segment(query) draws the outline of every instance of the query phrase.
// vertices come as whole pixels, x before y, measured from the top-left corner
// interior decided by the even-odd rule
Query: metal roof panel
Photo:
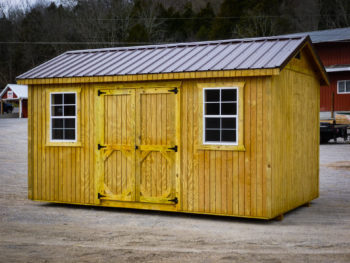
[[[82,50],[78,51],[69,51],[19,76],[18,79],[51,78],[88,76],[112,76],[132,74],[145,74],[177,72],[188,72],[222,70],[251,69],[268,68],[280,68],[291,55],[305,40],[307,36],[295,36],[293,37],[272,37],[199,42],[144,46]]]
[[[151,73],[161,73],[161,70],[160,72],[159,68],[162,64],[168,62],[166,61],[171,61],[173,57],[174,57],[184,49],[181,47],[175,47],[173,48],[169,48],[169,52],[164,55],[165,56],[159,57],[159,59],[158,60],[153,62],[150,66],[142,70],[142,73],[146,74]]]
[[[191,56],[186,58],[186,60],[182,59],[183,63],[173,70],[173,72],[178,72],[191,71],[189,70],[188,70],[192,65],[194,62],[198,62],[198,60],[201,60],[208,52],[208,51],[212,50],[215,46],[199,46],[195,48],[194,52],[191,53]],[[196,71],[198,69],[192,69],[192,71]]]
[[[183,64],[183,62],[188,60],[188,57],[191,57],[194,53],[196,49],[196,47],[189,47],[187,48],[183,47],[181,51],[174,56],[173,57],[172,59],[166,62],[161,66],[159,68],[160,71],[163,72],[171,72],[176,68]]]
[[[274,67],[274,65],[281,65],[288,57],[292,55],[292,54],[296,49],[299,43],[298,43],[294,41],[290,40],[280,49],[280,52],[279,52],[271,59],[269,63],[272,66],[270,67]]]
[[[90,58],[86,59],[81,63],[76,63],[76,65],[74,67],[68,68],[60,74],[60,77],[66,77],[77,76],[82,72],[88,72],[94,64],[100,62],[107,55],[109,54],[107,52],[101,53],[103,52],[99,53],[93,53],[93,54]]]
[[[247,43],[241,43],[234,48],[233,50],[220,60],[217,64],[213,66],[210,70],[221,70],[223,69],[240,55],[247,47],[248,44],[248,46],[252,44],[254,42],[251,42]]]
[[[282,36],[289,37],[302,36],[309,35],[313,43],[335,42],[340,41],[345,41],[350,40],[350,27],[345,27],[347,28],[341,28],[331,29],[316,31],[305,32],[290,34],[284,35]]]
[[[271,64],[269,63],[280,49],[286,44],[286,43],[285,39],[284,41],[275,42],[273,46],[267,51],[263,57],[262,57],[255,63],[254,68],[271,68]]]
[[[150,66],[154,64],[157,61],[163,57],[167,55],[173,51],[175,49],[166,48],[162,48],[164,49],[159,49],[154,56],[149,59],[142,65],[132,70],[134,71],[131,72],[136,72],[136,74],[141,74],[144,72],[146,73]]]

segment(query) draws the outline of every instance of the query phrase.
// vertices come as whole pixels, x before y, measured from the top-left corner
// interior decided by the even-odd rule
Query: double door
[[[97,183],[98,200],[132,201],[167,204],[172,205],[177,204],[176,187],[176,179],[178,175],[178,140],[177,136],[179,127],[178,104],[178,90],[166,88],[139,88],[135,89],[99,89],[98,94],[98,117],[97,174],[98,178]]]

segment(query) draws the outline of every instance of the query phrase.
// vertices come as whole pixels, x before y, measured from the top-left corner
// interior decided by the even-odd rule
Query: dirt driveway
[[[288,213],[283,221],[260,221],[254,220],[156,212],[147,212],[125,209],[101,208],[33,202],[26,199],[27,165],[26,120],[10,119],[0,119],[0,262],[185,262],[350,262],[350,144],[321,145],[320,187],[320,198],[312,202],[311,208],[303,207]]]

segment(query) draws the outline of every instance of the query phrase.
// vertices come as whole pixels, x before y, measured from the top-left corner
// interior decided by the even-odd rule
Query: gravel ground
[[[301,207],[285,215],[284,221],[264,221],[211,216],[180,214],[123,209],[91,207],[33,202],[26,199],[27,165],[26,119],[0,119],[0,262],[219,262],[350,262],[350,143],[321,145],[320,158],[320,197],[311,203],[311,207]]]

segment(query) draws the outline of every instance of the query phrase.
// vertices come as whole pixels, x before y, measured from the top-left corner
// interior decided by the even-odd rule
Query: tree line
[[[24,7],[10,8],[0,5],[0,90],[8,83],[14,83],[16,76],[55,56],[67,50],[118,46],[141,45],[160,43],[182,42],[277,35],[350,26],[350,2],[346,0],[209,0],[179,0],[175,1],[167,0],[61,0],[61,4],[51,3],[42,0],[33,5],[28,4]]]

